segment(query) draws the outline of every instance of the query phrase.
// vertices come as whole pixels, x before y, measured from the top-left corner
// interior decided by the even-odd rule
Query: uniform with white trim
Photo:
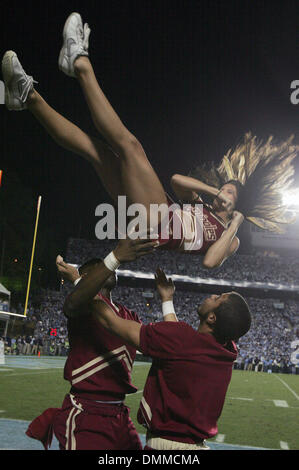
[[[72,387],[70,393],[79,397],[88,399],[106,401],[123,401],[126,394],[136,393],[137,389],[131,382],[131,372],[136,353],[136,351],[132,346],[124,344],[123,340],[108,332],[105,328],[100,325],[98,321],[91,316],[82,315],[75,318],[68,318],[68,330],[70,346],[69,354],[64,369],[64,378],[69,381]],[[121,304],[114,305],[108,298],[98,294],[99,297],[120,317],[128,320],[133,320],[141,323],[136,313],[131,311]]]
[[[196,203],[190,203],[185,206],[180,202],[176,204],[166,193],[169,210],[169,222],[167,236],[163,239],[162,225],[159,223],[159,237],[160,249],[165,250],[172,250],[191,253],[197,255],[204,255],[215,242],[219,240],[228,226],[221,218],[214,213],[211,206],[204,204],[200,197]],[[187,231],[186,227],[187,225],[191,226]],[[203,210],[199,210],[201,204]]]
[[[146,450],[153,449],[163,450],[172,449],[206,449],[205,440],[216,435],[218,431],[217,422],[222,410],[228,386],[231,379],[233,364],[237,356],[237,349],[235,343],[231,341],[224,346],[217,342],[213,335],[200,333],[184,322],[161,322],[154,324],[142,325],[140,335],[140,349],[144,354],[153,357],[153,363],[146,382],[138,413],[138,422],[148,428]]]
[[[135,349],[107,331],[89,314],[68,319],[68,328],[70,349],[64,370],[64,378],[70,382],[71,386],[70,393],[66,395],[61,408],[56,410],[50,415],[51,427],[45,432],[42,416],[30,424],[28,436],[33,437],[41,425],[43,432],[37,435],[45,434],[44,445],[47,449],[53,431],[59,442],[60,450],[141,450],[142,446],[137,432],[129,416],[129,410],[123,403],[126,394],[136,393],[137,389],[131,382],[131,371],[136,353]],[[108,298],[97,294],[119,317],[141,323],[136,313],[131,311],[119,303],[115,305]]]

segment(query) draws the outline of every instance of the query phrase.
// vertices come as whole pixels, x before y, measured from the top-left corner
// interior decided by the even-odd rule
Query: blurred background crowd
[[[234,367],[247,370],[274,372],[299,373],[299,369],[294,360],[294,341],[299,340],[299,302],[294,300],[263,299],[250,297],[246,298],[251,309],[253,320],[251,330],[238,341],[239,355]],[[186,274],[205,278],[256,281],[262,282],[296,282],[296,273],[299,267],[299,263],[296,259],[290,260],[262,256],[238,255],[226,261],[222,267],[212,271],[204,270],[196,258],[185,255],[170,256],[168,252],[158,251],[152,255],[120,267],[152,274],[159,265],[167,274]],[[62,311],[64,299],[73,287],[66,282],[61,284],[61,291],[43,290],[40,302],[33,304],[29,304],[26,321],[35,324],[31,334],[5,338],[6,354],[67,356],[69,347],[67,328],[67,320]],[[123,304],[136,312],[145,324],[162,320],[161,305],[155,290],[148,288],[118,286],[113,292],[113,300]],[[81,264],[89,258],[104,258],[116,244],[110,241],[100,243],[74,239],[70,239],[65,260],[73,264]],[[208,294],[204,294],[176,289],[174,301],[178,319],[189,324],[194,328],[198,327],[199,321],[196,308]],[[20,303],[14,311],[22,315],[24,307]]]

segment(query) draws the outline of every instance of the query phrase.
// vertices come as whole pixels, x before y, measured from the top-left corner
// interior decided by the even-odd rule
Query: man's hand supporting
[[[165,273],[159,268],[157,268],[155,277],[156,283],[156,287],[162,302],[163,320],[166,321],[173,321],[178,322],[174,309],[173,302],[173,296],[175,291],[175,287],[171,278],[167,279]]]
[[[87,305],[91,303],[112,273],[112,271],[106,267],[102,261],[94,267],[85,277],[84,275],[71,294],[66,299],[63,309],[66,316],[74,316],[78,314],[83,307],[85,310]],[[128,239],[120,240],[113,253],[120,263],[129,261],[133,261],[140,257],[153,251],[154,247],[158,245],[155,240],[143,239],[138,239],[134,240]]]

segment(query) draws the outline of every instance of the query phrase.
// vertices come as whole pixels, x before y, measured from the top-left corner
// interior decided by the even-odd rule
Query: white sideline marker
[[[275,406],[280,407],[288,408],[289,407],[288,403],[284,400],[273,400],[273,401],[275,405]]]
[[[253,398],[249,398],[235,397],[227,397],[234,400],[252,401],[253,401]]]
[[[274,376],[275,378],[281,382],[282,382],[285,387],[294,395],[297,400],[299,400],[299,397],[284,380],[279,377],[275,375]]]
[[[225,439],[225,435],[223,434],[218,434],[215,440],[215,441],[219,443],[223,443]]]
[[[280,446],[282,450],[289,450],[289,447],[287,442],[281,441],[280,442]]]

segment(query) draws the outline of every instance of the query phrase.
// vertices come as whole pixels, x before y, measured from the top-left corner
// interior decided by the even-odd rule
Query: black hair
[[[244,298],[239,293],[231,293],[228,298],[217,307],[214,311],[216,318],[215,327],[214,325],[213,333],[217,341],[223,344],[230,340],[236,341],[250,330],[251,322],[251,315],[249,307]]]
[[[82,274],[87,267],[88,269],[93,266],[102,262],[102,259],[100,258],[94,258],[87,261],[82,265],[78,268],[79,274],[82,275]]]
[[[237,195],[238,199],[239,199],[241,192],[242,194],[242,189],[244,188],[242,183],[241,183],[237,180],[232,180],[234,179],[230,180],[224,183],[222,186],[229,184],[234,185],[236,187],[237,191]]]

